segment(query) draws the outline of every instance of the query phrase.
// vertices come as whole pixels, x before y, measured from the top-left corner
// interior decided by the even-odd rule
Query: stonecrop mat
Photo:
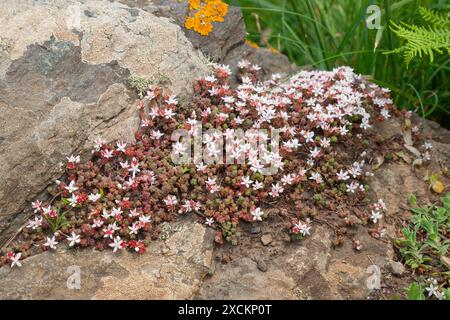
[[[115,252],[130,250],[143,254],[147,244],[158,237],[160,223],[185,215],[198,215],[198,221],[216,230],[216,242],[239,242],[238,223],[256,223],[266,219],[273,205],[287,208],[282,229],[298,241],[313,232],[316,207],[340,216],[348,226],[357,223],[368,225],[368,231],[373,237],[382,238],[384,231],[376,225],[386,209],[383,199],[375,199],[365,183],[365,178],[371,175],[372,165],[369,159],[386,142],[375,140],[372,125],[397,113],[389,96],[389,91],[365,80],[346,66],[329,71],[302,71],[286,80],[276,73],[268,81],[258,81],[258,67],[244,60],[239,63],[239,74],[232,75],[229,66],[215,65],[215,73],[195,82],[193,96],[183,104],[159,86],[150,85],[137,105],[141,123],[135,134],[136,141],[132,143],[120,141],[105,143],[99,136],[89,161],[81,163],[79,154],[68,157],[65,176],[48,189],[48,196],[33,202],[34,215],[20,233],[10,241],[6,256],[1,257],[0,265],[21,266],[21,259],[42,250],[56,250],[58,245],[73,247],[95,247],[99,250],[111,249]],[[201,137],[202,157],[193,157],[178,165],[173,162],[174,156],[186,154],[193,146],[193,139],[174,141],[173,131],[183,129],[193,137]],[[266,144],[275,129],[280,133],[279,145]],[[415,145],[424,143],[419,128],[412,129]],[[423,162],[429,158],[429,143],[420,147]],[[350,205],[358,209],[351,212],[340,209]],[[276,168],[271,174],[263,174],[266,167]],[[220,157],[224,154],[234,160],[232,164]],[[357,241],[353,244],[357,251],[360,246]],[[206,157],[210,160],[209,164],[202,162]],[[252,148],[256,140],[259,148]],[[235,134],[241,130],[245,136]],[[203,132],[197,131],[200,124]]]

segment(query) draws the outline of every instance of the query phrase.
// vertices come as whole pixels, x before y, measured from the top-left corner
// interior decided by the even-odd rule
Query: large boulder
[[[11,269],[7,267],[0,268],[0,299],[184,299],[191,299],[197,294],[203,279],[210,271],[212,260],[212,251],[214,233],[199,224],[188,221],[181,223],[166,226],[165,240],[152,242],[142,256],[126,252],[115,254],[110,251],[106,252],[100,252],[92,250],[67,250],[60,247],[54,252],[47,252],[27,258],[21,269]]]
[[[131,8],[121,2],[61,0],[47,1],[4,0],[0,2],[0,105],[2,111],[0,115],[0,182],[0,239],[7,237],[1,234],[10,224],[14,230],[22,221],[22,215],[18,215],[46,186],[61,175],[66,157],[72,154],[82,153],[92,147],[95,138],[100,137],[107,141],[118,139],[132,141],[139,121],[135,106],[137,97],[126,85],[129,75],[134,74],[153,79],[164,78],[174,94],[178,94],[190,91],[194,80],[208,72],[203,55],[193,48],[179,27],[168,20],[137,8]]]
[[[258,48],[248,44],[245,39],[247,34],[243,16],[241,11],[238,7],[229,6],[227,14],[224,18],[224,22],[213,22],[213,29],[207,36],[203,36],[192,30],[183,29],[186,36],[192,43],[194,47],[202,51],[205,56],[216,62],[230,65],[235,71],[238,61],[246,59],[262,66],[260,73],[264,79],[274,73],[292,73],[298,68],[289,62],[286,56],[268,49]],[[164,0],[113,0],[121,3],[150,12],[158,16],[167,17],[173,22],[183,27],[185,23],[186,17],[189,12],[189,5],[188,1]]]

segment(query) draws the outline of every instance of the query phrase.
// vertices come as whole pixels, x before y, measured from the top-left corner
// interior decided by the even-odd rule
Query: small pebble
[[[262,244],[265,246],[269,245],[272,241],[272,236],[270,234],[266,234],[262,236],[261,239]]]
[[[260,271],[265,272],[266,272],[268,268],[267,269],[267,264],[262,260],[258,260],[257,263],[257,267]]]
[[[253,227],[251,230],[252,235],[253,234],[257,234],[261,232],[261,228],[259,226],[255,226],[257,227]]]
[[[392,274],[396,275],[397,276],[401,276],[405,272],[405,268],[403,264],[399,262],[395,261],[389,261],[387,265]]]

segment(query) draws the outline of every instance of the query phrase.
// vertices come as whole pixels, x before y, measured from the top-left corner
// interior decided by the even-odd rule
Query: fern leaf
[[[430,61],[433,62],[435,53],[443,54],[445,51],[450,52],[450,29],[440,29],[436,28],[411,25],[401,22],[400,26],[391,21],[391,30],[400,38],[404,39],[406,43],[392,52],[402,52],[406,64],[409,65],[413,58],[418,56],[421,58],[424,56],[429,56]]]
[[[419,7],[419,13],[424,21],[431,23],[434,27],[444,27],[444,26],[448,27],[450,26],[448,16],[445,15],[429,9],[424,7]]]

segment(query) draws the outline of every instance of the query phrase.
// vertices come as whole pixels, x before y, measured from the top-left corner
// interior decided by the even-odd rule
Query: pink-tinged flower
[[[257,71],[261,70],[261,67],[259,65],[255,64],[251,66],[251,70],[256,72]]]
[[[324,139],[323,137],[320,141],[321,146],[324,148],[328,148],[330,145],[330,139],[324,137]]]
[[[149,113],[149,116],[153,119],[154,119],[159,116],[160,116],[160,113],[158,108],[157,107],[153,107],[153,109],[152,107]]]
[[[146,94],[146,98],[151,101],[152,100],[156,97],[156,93],[155,92],[157,88],[157,86],[150,86],[149,89]]]
[[[360,163],[356,162],[354,162],[352,168],[349,169],[348,172],[351,176],[352,174],[353,178],[355,178],[360,175],[361,175],[362,171],[362,167]]]
[[[108,245],[113,248],[113,251],[114,253],[125,248],[126,246],[125,242],[119,237],[121,236],[116,236],[113,240],[113,242]]]
[[[33,208],[35,213],[42,210],[42,202],[39,200],[34,201],[36,202],[32,202],[32,208]]]
[[[261,182],[257,181],[255,181],[252,186],[253,189],[256,190],[262,189],[264,186],[265,185]]]
[[[178,202],[177,198],[175,198],[177,197],[173,195],[169,195],[163,200],[166,206],[169,207],[174,207]]]
[[[94,219],[93,222],[92,227],[95,228],[99,228],[105,223],[100,219]]]
[[[303,236],[310,235],[310,231],[311,227],[306,224],[301,224],[300,227],[300,232]]]
[[[131,217],[135,217],[140,216],[140,214],[137,210],[136,207],[135,209],[131,209],[129,213],[130,218]]]
[[[347,133],[350,131],[345,127],[347,126],[341,126],[339,127],[340,135],[344,136],[348,134]]]
[[[178,102],[175,95],[171,95],[166,101],[165,99],[165,103],[169,105],[173,105],[174,106],[178,104]]]
[[[15,254],[14,252],[8,252],[7,254],[7,258],[11,263],[11,268],[15,267],[13,266],[21,267],[22,265],[20,261],[20,260],[22,253],[19,253],[21,252]]]
[[[250,178],[251,177],[246,176],[244,177],[242,177],[241,185],[243,185],[247,188],[249,188],[253,182]]]
[[[310,180],[314,180],[315,182],[319,184],[323,182],[323,179],[320,173],[314,172],[314,174],[313,172],[309,178]]]
[[[270,193],[269,191],[269,195],[270,195],[275,198],[275,197],[279,197],[280,195],[284,190],[284,188],[278,183],[274,184],[272,184],[272,187]]]
[[[264,166],[260,163],[259,159],[258,159],[255,158],[250,161],[251,169],[250,167],[251,171],[262,174],[262,170]]]
[[[214,193],[218,191],[219,191],[220,187],[218,186],[216,182],[216,178],[208,177],[207,182],[206,180],[207,187],[210,192],[210,193]]]
[[[47,237],[46,239],[46,243],[45,241],[44,246],[48,247],[54,250],[56,250],[56,246],[58,243],[56,240],[55,236],[51,237],[53,238]]]
[[[205,223],[205,225],[212,226],[214,222],[214,219],[212,218],[206,218]]]
[[[312,132],[308,131],[309,132],[304,132],[303,135],[306,141],[306,143],[310,142],[311,143],[314,141],[313,138],[315,134],[316,133]]]
[[[116,222],[113,223],[108,225],[107,228],[103,229],[104,233],[104,238],[108,238],[113,239],[114,232],[120,229],[116,224]]]
[[[143,215],[139,217],[139,221],[143,224],[145,225],[146,224],[151,222],[151,218],[148,216]]]
[[[78,197],[74,194],[72,194],[70,198],[68,198],[69,203],[72,207],[76,207],[78,204]]]
[[[126,162],[119,162],[120,165],[122,169],[128,169],[130,166],[128,162],[129,161],[124,161]]]
[[[133,223],[131,226],[128,226],[129,232],[131,234],[135,234],[136,236],[138,232],[141,228],[141,227],[138,222]]]
[[[230,76],[231,75],[231,71],[229,66],[227,65],[218,65],[216,68],[216,72],[218,77],[221,78],[226,78]]]
[[[179,211],[179,213],[185,213],[193,211],[193,210],[196,211],[200,210],[200,203],[193,200],[185,200],[184,203]]]
[[[133,174],[132,175],[134,179],[136,175],[136,173],[140,172],[139,165],[139,164],[138,160],[134,157],[131,162],[131,165],[129,169],[127,170],[129,171]]]
[[[122,209],[119,207],[117,208],[113,208],[111,211],[110,215],[116,218],[119,216],[122,217],[122,213],[123,213]]]
[[[287,174],[282,177],[281,181],[283,184],[287,184],[290,185],[294,182],[295,178],[293,174],[289,173],[291,174]]]
[[[113,150],[105,149],[103,150],[102,150],[101,154],[103,158],[108,159],[112,158],[114,156],[114,152]]]
[[[357,182],[353,181],[351,183],[347,185],[346,191],[349,193],[355,193],[359,187],[359,184]]]
[[[304,223],[300,221],[299,222],[294,224],[291,231],[292,231],[293,234],[300,234],[303,236],[311,235],[310,234],[310,229],[311,229],[310,225],[310,221],[311,220],[307,219],[306,223]]]
[[[78,190],[78,187],[75,186],[75,182],[73,179],[69,184],[69,185],[64,188],[69,191],[71,193],[72,193],[77,190]]]
[[[57,216],[57,214],[55,210],[51,208],[50,204],[48,207],[44,208],[43,209],[43,214],[46,215],[51,218],[56,218]]]
[[[109,229],[105,229],[103,230],[104,232],[104,238],[111,238],[112,240],[114,233],[114,231],[113,230],[108,228]]]
[[[378,203],[372,204],[371,203],[370,208],[376,211],[386,211],[387,209],[386,205],[383,199],[380,199],[376,202]]]
[[[338,179],[342,181],[345,181],[349,179],[349,175],[348,175],[347,171],[339,170],[341,171],[336,174]]]
[[[95,203],[97,201],[101,198],[101,194],[97,193],[95,194],[91,193],[88,197],[89,200]]]
[[[377,223],[379,219],[380,220],[382,218],[382,214],[378,211],[371,211],[371,217],[370,217],[373,223]]]
[[[116,145],[116,151],[125,153],[127,145],[126,143],[122,142],[117,142]]]
[[[76,156],[72,155],[68,156],[70,157],[66,157],[67,161],[70,163],[80,163],[80,156],[78,155]]]
[[[76,244],[79,244],[81,241],[80,235],[78,235],[73,232],[72,231],[71,236],[67,237],[67,239],[69,242],[69,246],[72,247]]]
[[[249,61],[245,60],[240,60],[238,63],[238,68],[242,69],[247,68],[251,65]]]
[[[379,210],[382,210],[386,211],[387,209],[387,207],[383,199],[380,198],[377,203]]]
[[[36,230],[37,228],[42,226],[43,218],[41,217],[35,217],[34,220],[29,220],[27,227],[27,228],[31,228],[32,230]]]
[[[71,155],[70,157],[66,157],[67,161],[68,161],[67,168],[70,169],[74,169],[76,164],[80,162],[80,157],[78,154],[77,156]]]
[[[150,136],[153,139],[157,140],[161,138],[164,134],[159,130],[152,130]]]
[[[207,76],[203,79],[210,84],[212,84],[218,80],[213,76]]]
[[[167,119],[171,119],[176,115],[172,109],[165,109],[164,112],[164,118]]]
[[[103,207],[102,214],[101,216],[105,219],[108,220],[111,216],[109,212],[104,208]]]
[[[143,254],[145,251],[145,245],[143,241],[142,240],[138,240],[138,241],[133,240],[129,242],[128,246],[133,249],[140,254]]]
[[[140,110],[144,109],[145,105],[145,102],[142,100],[140,100],[137,105],[136,107],[139,111]]]
[[[123,189],[129,188],[134,189],[136,189],[138,186],[138,184],[136,180],[134,180],[131,176],[125,183],[125,187]]]
[[[151,184],[152,185],[156,182],[156,178],[154,172],[149,170],[144,170],[142,175],[139,178],[139,180],[143,182],[147,182]]]
[[[183,155],[185,152],[187,148],[186,147],[183,143],[179,142],[175,142],[177,143],[173,144],[173,150],[174,154],[179,155]]]
[[[222,101],[223,99],[224,103],[231,104],[235,102],[235,98],[231,96],[224,96],[223,98],[222,96]]]
[[[380,113],[381,113],[381,114],[385,119],[389,119],[391,117],[389,113],[389,110],[385,108],[383,108]]]
[[[148,118],[144,118],[146,119],[142,119],[141,122],[141,127],[149,127],[151,122],[150,121]]]
[[[258,207],[255,208],[250,211],[252,212],[250,212],[253,217],[253,221],[262,221],[262,215],[265,213]]]
[[[201,116],[203,117],[201,118],[205,118],[208,117],[211,113],[212,112],[210,107],[209,106],[206,110],[202,111]]]
[[[95,152],[99,152],[105,143],[106,142],[102,139],[100,138],[96,138],[98,139],[95,139],[94,144],[94,148],[93,153]]]

